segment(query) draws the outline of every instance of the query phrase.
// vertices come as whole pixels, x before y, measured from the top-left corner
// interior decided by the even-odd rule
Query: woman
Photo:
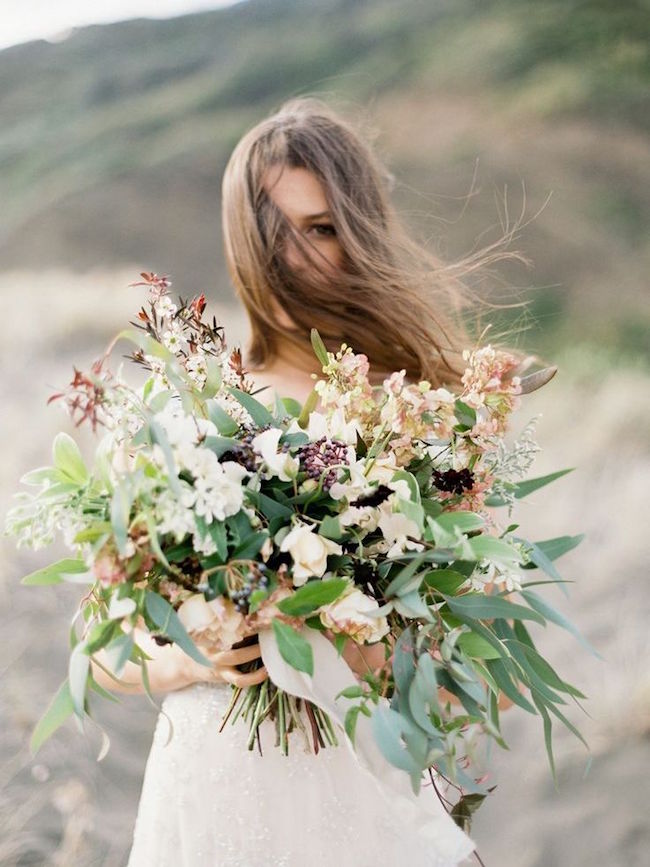
[[[469,297],[458,277],[478,264],[478,255],[455,268],[445,267],[408,238],[400,226],[387,194],[392,180],[354,129],[318,99],[293,99],[246,134],[234,150],[223,178],[223,226],[226,258],[231,278],[250,319],[251,337],[243,362],[269,404],[277,394],[305,401],[319,368],[310,345],[310,329],[315,326],[330,349],[345,342],[367,355],[375,381],[379,383],[388,372],[404,368],[410,378],[457,386],[463,367],[461,352],[470,343],[458,317]],[[334,858],[345,867],[392,865],[402,861],[421,867],[449,867],[468,858],[474,845],[446,814],[430,787],[420,792],[437,830],[433,837],[397,818],[390,802],[343,744],[311,755],[296,738],[286,758],[274,747],[274,725],[267,719],[262,726],[262,756],[245,748],[247,727],[240,722],[218,731],[220,718],[230,699],[230,684],[248,686],[268,676],[264,667],[246,675],[235,667],[260,656],[259,645],[215,654],[212,670],[193,661],[174,645],[160,647],[143,633],[137,639],[153,660],[148,666],[152,690],[167,693],[147,766],[129,867],[264,867],[268,865],[329,864]],[[349,641],[342,655],[354,672],[361,673],[384,663],[382,647],[359,648]],[[122,677],[125,689],[142,690],[139,666],[129,663]],[[116,688],[104,672],[95,667],[94,676],[105,688]],[[504,255],[496,246],[483,252],[482,262]]]

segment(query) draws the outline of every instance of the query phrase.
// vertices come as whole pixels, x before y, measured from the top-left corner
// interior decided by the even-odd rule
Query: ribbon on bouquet
[[[360,713],[357,718],[354,745],[344,731],[345,699],[336,697],[342,690],[357,682],[351,669],[330,641],[313,629],[306,628],[301,631],[302,637],[312,646],[314,666],[313,676],[295,669],[282,658],[272,629],[264,629],[258,632],[261,656],[270,679],[276,686],[290,694],[314,703],[340,725],[347,746],[364,772],[371,776],[381,795],[389,801],[392,811],[403,823],[405,829],[412,829],[431,840],[432,850],[441,854],[440,866],[454,865],[465,859],[475,848],[474,841],[458,827],[437,798],[433,798],[425,804],[422,798],[414,793],[407,774],[390,763],[379,749],[372,731],[371,719]],[[389,701],[380,699],[386,707]]]

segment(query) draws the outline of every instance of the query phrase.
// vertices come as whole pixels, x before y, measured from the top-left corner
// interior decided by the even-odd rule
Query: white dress
[[[339,745],[322,748],[317,755],[308,750],[299,731],[290,733],[288,757],[275,747],[275,724],[267,717],[260,728],[261,751],[246,749],[248,726],[241,718],[218,730],[231,696],[230,685],[200,683],[166,695],[163,703],[146,768],[128,867],[303,867],[329,867],[333,861],[340,867],[396,867],[403,863],[418,867],[449,867],[467,863],[475,844],[451,821],[430,784],[414,796],[406,773],[391,769],[401,793],[378,781],[353,753],[342,731],[338,732]],[[315,635],[316,671],[342,665],[330,643]],[[274,682],[282,684],[282,673],[267,651],[264,662]],[[298,695],[302,689],[296,680],[291,691]],[[173,736],[169,739],[169,719],[173,724]]]

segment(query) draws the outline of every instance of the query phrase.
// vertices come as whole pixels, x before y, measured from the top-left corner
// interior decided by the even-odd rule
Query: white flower
[[[406,550],[423,550],[424,545],[412,540],[421,538],[420,529],[416,523],[400,512],[393,510],[396,495],[392,495],[379,506],[379,514],[378,525],[385,539],[391,546],[387,553],[388,558],[397,557]]]
[[[173,534],[176,542],[180,542],[186,535],[194,533],[196,529],[194,514],[192,507],[195,500],[195,494],[189,483],[180,479],[181,495],[179,499],[170,488],[165,488],[157,495],[155,512],[157,529],[160,535]]]
[[[260,454],[270,475],[276,476],[283,481],[288,481],[296,477],[299,469],[299,460],[286,452],[278,451],[279,440],[283,432],[277,428],[270,428],[256,436],[252,441],[252,448]]]
[[[322,577],[327,567],[327,555],[335,553],[342,553],[342,547],[336,543],[317,534],[313,527],[298,523],[283,540],[280,547],[281,551],[290,553],[294,563],[292,573],[294,586],[302,586],[310,576]]]
[[[347,526],[352,525],[368,532],[372,532],[377,528],[379,513],[377,508],[370,506],[350,506],[338,515],[340,526]]]
[[[312,442],[324,437],[337,440],[355,446],[357,441],[357,433],[362,434],[358,421],[354,419],[347,421],[343,409],[339,407],[327,417],[319,412],[312,412],[309,417],[307,432]]]
[[[389,632],[389,626],[385,616],[373,616],[371,612],[376,612],[379,606],[376,600],[366,595],[351,583],[349,588],[333,602],[321,607],[319,611],[321,622],[328,628],[335,632],[344,633],[360,644],[376,642]]]
[[[244,491],[241,483],[243,478],[247,473],[246,469],[236,462],[227,462],[219,463],[214,454],[204,449],[196,449],[212,455],[215,459],[215,464],[203,475],[197,475],[194,482],[194,487],[196,498],[194,505],[194,512],[203,518],[209,524],[214,519],[222,521],[227,517],[235,514],[242,509],[244,498]]]
[[[377,489],[375,483],[387,485],[396,490],[404,483],[400,481],[393,483],[392,479],[394,474],[399,468],[396,463],[394,452],[386,456],[374,459],[362,458],[356,461],[351,461],[349,467],[349,479],[333,483],[329,492],[331,497],[336,500],[344,498],[349,502],[353,502],[360,497],[370,494]]]
[[[156,313],[161,317],[172,317],[177,311],[177,306],[168,295],[164,295],[155,303]]]
[[[170,352],[176,353],[180,351],[183,345],[182,335],[176,330],[168,329],[162,334],[162,343]]]

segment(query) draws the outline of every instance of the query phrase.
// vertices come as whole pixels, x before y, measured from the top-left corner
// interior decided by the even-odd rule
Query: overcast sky
[[[0,0],[0,49],[14,44],[42,38],[62,39],[71,28],[85,26],[90,24],[111,22],[139,17],[165,18],[197,11],[233,5],[238,0],[93,0],[24,0]]]

